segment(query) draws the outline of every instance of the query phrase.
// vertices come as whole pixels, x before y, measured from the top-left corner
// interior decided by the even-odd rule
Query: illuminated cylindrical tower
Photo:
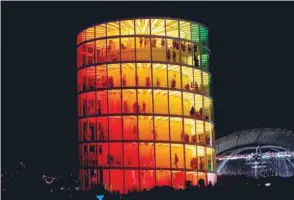
[[[78,108],[80,175],[80,182],[82,190],[90,189],[93,184],[103,184],[107,190],[125,193],[134,190],[150,189],[155,186],[172,186],[176,188],[183,188],[187,182],[193,185],[197,185],[199,180],[203,179],[205,183],[216,181],[214,131],[212,109],[212,99],[210,95],[210,74],[208,70],[209,61],[208,44],[208,31],[206,27],[198,23],[185,20],[168,18],[138,18],[112,21],[92,26],[79,33],[77,42],[78,66]]]

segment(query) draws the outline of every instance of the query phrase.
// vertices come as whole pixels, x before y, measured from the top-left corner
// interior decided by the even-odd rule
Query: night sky
[[[76,37],[79,31],[93,24],[115,19],[142,16],[162,16],[186,19],[200,22],[207,25],[210,31],[211,64],[210,68],[213,76],[213,92],[215,111],[215,118],[217,138],[239,130],[262,127],[284,128],[294,130],[294,101],[293,94],[294,54],[293,3],[275,3],[271,2],[263,3],[229,3],[201,3],[197,2],[159,3],[153,2],[143,3],[127,2],[129,3],[99,2],[84,3],[78,2],[67,3],[31,2],[22,3],[10,2],[2,2],[2,167],[6,168],[22,160],[38,173],[43,172],[54,175],[58,175],[77,170],[78,166],[77,135],[76,64]]]

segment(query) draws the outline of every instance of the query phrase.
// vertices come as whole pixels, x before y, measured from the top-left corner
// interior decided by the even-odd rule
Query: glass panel
[[[137,117],[133,116],[124,116],[123,119],[123,134],[124,140],[138,140],[138,134],[137,121]]]
[[[212,103],[210,98],[204,97],[204,119],[207,120],[211,120],[211,109]]]
[[[94,34],[96,34],[95,37],[98,38],[105,37],[106,35],[106,25],[104,24],[100,24],[102,25],[97,25],[95,28],[96,33]]]
[[[186,182],[187,182],[193,186],[194,186],[198,185],[197,172],[186,172]]]
[[[205,148],[201,146],[197,146],[197,154],[199,166],[200,171],[201,170],[207,170],[205,155]]]
[[[97,92],[96,93],[96,103],[97,113],[100,114],[106,114],[107,112],[107,92],[105,91],[99,91]]]
[[[167,46],[168,44],[167,54],[166,59],[167,57],[167,62],[178,63],[180,63],[180,44],[179,40],[177,40],[167,39]]]
[[[165,20],[163,19],[151,19],[151,34],[154,35],[158,35],[165,36]]]
[[[121,60],[124,61],[134,61],[135,59],[135,38],[123,38],[125,37],[121,38]]]
[[[208,44],[208,32],[207,28],[204,27],[200,25],[200,42],[205,45],[207,46]]]
[[[121,90],[109,90],[108,93],[108,113],[113,114],[111,113],[115,113],[120,114],[121,112]]]
[[[158,61],[165,62],[166,60],[166,39],[162,38],[158,38],[152,37],[151,40],[152,57],[153,62],[154,61]]]
[[[208,184],[210,184],[215,185],[217,181],[217,175],[213,173],[207,173]]]
[[[169,91],[169,101],[170,107],[169,105],[170,114],[173,115],[182,115],[182,97],[181,92],[177,91]]]
[[[212,128],[210,123],[206,122],[205,123],[205,137],[206,145],[210,145],[211,147],[212,143]]]
[[[149,61],[151,60],[151,56],[150,41],[150,37],[136,37],[136,59],[139,61]]]
[[[184,148],[182,144],[172,144],[171,147],[172,164],[172,168],[179,169],[177,168],[183,169],[184,167]]]
[[[101,66],[96,66],[96,88],[106,88],[107,86],[107,76],[106,65],[99,65]]]
[[[106,62],[106,40],[96,40],[96,62]]]
[[[124,20],[126,21],[122,21],[120,22],[121,30],[121,35],[134,35],[134,20]]]
[[[140,167],[143,168],[143,167],[148,168],[153,168],[155,166],[154,149],[154,143],[140,143],[139,148],[140,156],[139,154],[140,162]]]
[[[207,159],[207,170],[211,172],[214,172],[215,170],[214,161],[213,156],[214,158],[214,149],[210,148],[206,148],[206,151],[207,155],[206,153]]]
[[[94,27],[91,27],[87,29],[86,32],[86,40],[89,40],[94,39],[95,32]]]
[[[207,49],[205,48],[207,47],[203,47],[201,51],[201,68],[207,71],[208,71],[209,65],[209,54]]]
[[[78,92],[81,92],[86,91],[87,85],[87,69],[82,69],[78,71]]]
[[[200,57],[200,53],[199,48],[197,44],[193,44],[193,64],[195,67],[199,67],[200,65],[200,59],[201,61]]]
[[[207,72],[203,72],[203,85],[200,85],[201,92],[202,92],[206,95],[210,95],[209,86],[209,80],[210,76]]]
[[[154,118],[155,132],[155,139],[161,141],[169,141],[169,121],[167,117],[156,117]]]
[[[107,23],[107,36],[114,36],[119,35],[119,22],[117,21],[118,22],[113,22]]]
[[[176,189],[184,189],[185,185],[185,172],[177,171],[172,171],[172,186]]]
[[[110,165],[110,166],[115,167],[122,167],[123,165],[123,158],[122,151],[123,153],[122,144],[120,143],[111,143],[109,144],[110,146],[110,153],[108,157],[108,161]]]
[[[110,166],[108,164],[107,157],[108,159],[108,144],[106,143],[100,143],[102,144],[98,144],[98,165],[101,167],[106,167]],[[106,178],[108,177],[104,177],[103,175],[103,179]]]
[[[107,42],[107,61],[110,62],[115,62],[120,60],[120,39],[118,38],[111,38],[113,39],[108,39]]]
[[[192,46],[193,44],[189,42],[183,41],[181,43],[181,63],[187,65],[192,65],[193,63],[193,55]]]
[[[124,166],[127,167],[138,167],[138,153],[139,149],[138,148],[138,144],[136,143],[124,143]]]
[[[140,190],[139,189],[139,170],[125,170],[125,192],[128,193],[132,192]]]
[[[136,25],[136,35],[150,35],[150,19],[137,19],[136,21],[135,19]]]
[[[77,50],[77,66],[78,68],[82,67],[83,63],[82,65],[83,51],[83,45],[82,45],[78,47]]]
[[[94,66],[92,67],[87,68],[87,90],[94,90],[95,88],[95,68]]]
[[[191,93],[183,92],[183,98],[184,114],[186,116],[195,116],[196,111],[194,103],[194,95]]]
[[[182,88],[186,90],[192,90],[194,86],[193,81],[193,69],[191,68],[186,67],[182,67]]]
[[[197,92],[200,92],[200,87],[202,83],[201,76],[201,71],[197,69],[194,69],[194,81],[193,90]]]
[[[109,117],[109,139],[112,140],[122,140],[122,117],[118,117],[116,116],[114,117]]]
[[[154,136],[153,125],[153,119],[154,118],[150,117],[139,116],[138,121],[139,119],[139,139],[142,140],[153,140]]]
[[[153,91],[154,99],[154,113],[159,114],[159,113],[162,114],[168,114],[168,106],[167,102],[168,102],[167,90],[155,90]]]
[[[144,87],[151,87],[152,83],[151,76],[151,64],[149,63],[137,63],[137,77],[138,85]]]
[[[136,78],[135,73],[135,64],[131,63],[124,63],[126,64],[122,64],[122,86],[124,87],[128,86],[126,87],[132,87],[136,86],[135,81]]]
[[[118,191],[122,192],[124,191],[123,188],[123,170],[110,170],[110,175],[111,181],[110,179],[111,187],[111,191],[114,192]]]
[[[132,89],[127,89],[123,90],[123,112],[126,113],[137,113],[139,109],[139,106],[136,99],[137,99],[136,96],[136,90]]]
[[[162,87],[166,88],[167,86],[167,68],[165,64],[153,64],[153,87]]]
[[[170,127],[171,141],[182,141],[183,128],[182,124],[182,120],[181,118],[177,118],[171,117],[170,120]]]
[[[96,111],[95,104],[95,92],[88,92],[87,95],[87,113],[88,117],[89,115],[93,115],[97,112],[94,111]]]
[[[196,122],[196,126],[197,142],[198,144],[202,144],[205,145],[206,141],[205,141],[204,126],[204,122],[202,121],[197,120]]]
[[[180,21],[180,37],[184,39],[191,40],[191,31],[190,22],[184,21]]]
[[[198,172],[198,183],[200,187],[203,187],[207,185],[207,178],[206,173],[200,172]]]
[[[155,183],[155,172],[152,170],[140,170],[140,184],[141,190],[147,190],[147,191],[154,187]]]
[[[98,136],[98,140],[108,140],[108,118],[106,117],[98,117],[97,120],[97,128]]]
[[[150,89],[138,89],[138,102],[139,106],[138,111],[141,113],[153,113],[152,98],[152,90]]]
[[[197,169],[197,163],[196,150],[196,146],[194,145],[185,145],[185,149],[186,163],[186,169]]]
[[[113,87],[120,87],[121,85],[121,79],[120,64],[109,64],[108,66],[107,64],[108,72],[108,87],[112,88]]]
[[[166,20],[166,28],[167,36],[174,37],[179,37],[178,22],[177,20]]]
[[[168,65],[168,70],[169,88],[174,88],[181,89],[181,79],[180,70],[180,66],[176,65]]]
[[[155,144],[156,146],[156,167],[159,168],[170,168],[170,145],[165,143],[157,143]]]
[[[187,143],[195,143],[196,145],[196,138],[197,140],[196,136],[195,121],[194,119],[189,119],[185,118],[184,121],[184,126],[185,136],[184,134],[183,140]]]
[[[87,97],[86,95],[88,94],[80,94],[78,97],[79,106],[77,107],[79,107],[78,110],[79,111],[78,114],[81,118],[81,116],[86,116],[87,114]]]
[[[204,114],[203,111],[203,97],[200,95],[195,95],[195,110],[196,108],[195,117],[198,119],[203,119]]]
[[[195,42],[199,42],[200,41],[199,32],[199,25],[194,23],[192,23],[191,27],[192,31],[191,36],[192,34],[192,41]]]
[[[156,185],[161,186],[171,186],[171,171],[165,170],[157,170],[156,173]]]
[[[86,30],[85,30],[81,32],[78,37],[78,44],[84,42],[86,39]]]

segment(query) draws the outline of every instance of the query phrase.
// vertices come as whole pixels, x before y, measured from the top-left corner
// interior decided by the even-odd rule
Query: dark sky
[[[126,3],[105,2],[71,3],[28,2],[24,3],[8,2],[2,2],[2,165],[6,167],[18,161],[23,160],[39,172],[47,172],[51,174],[60,174],[77,169],[77,146],[76,69],[76,36],[80,30],[92,24],[114,19],[141,16],[163,16],[187,19],[200,22],[207,25],[210,29],[211,71],[213,75],[214,99],[217,137],[239,130],[260,127],[286,128],[294,130],[294,122],[293,118],[294,104],[293,92],[294,54],[293,3],[254,3],[240,2],[215,3],[211,2],[205,3],[194,2],[162,3],[151,2],[145,3],[130,2]]]

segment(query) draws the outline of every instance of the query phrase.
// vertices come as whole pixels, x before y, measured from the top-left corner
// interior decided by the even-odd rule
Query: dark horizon
[[[16,2],[3,2],[2,7],[3,20],[2,39],[3,43],[2,66],[3,75],[2,152],[2,163],[4,168],[20,161],[33,165],[34,170],[40,168],[39,172],[59,174],[78,170],[77,131],[76,38],[79,31],[91,25],[106,21],[130,17],[145,16],[171,17],[185,19],[202,23],[208,27],[211,53],[210,68],[212,75],[216,133],[217,138],[236,131],[260,127],[279,128],[294,130],[293,116],[294,106],[292,77],[294,70],[291,65],[294,42],[294,31],[292,27],[293,11],[293,3],[274,3],[224,2],[220,3],[206,2],[175,2],[171,3],[159,2],[118,2],[73,2],[69,3],[29,2],[24,3]]]

